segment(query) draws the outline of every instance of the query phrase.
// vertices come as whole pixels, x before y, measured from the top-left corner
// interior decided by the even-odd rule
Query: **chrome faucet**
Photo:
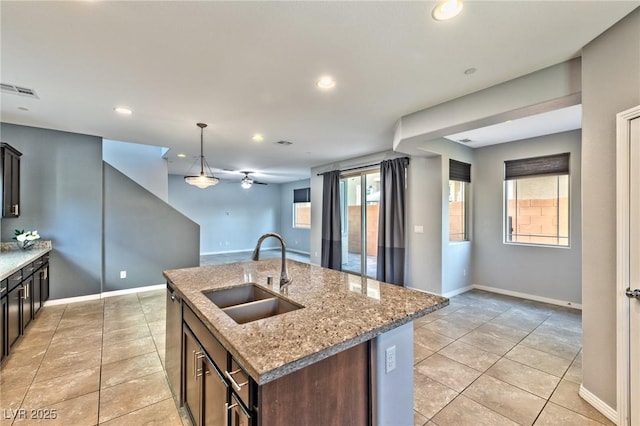
[[[256,247],[252,255],[252,260],[256,261],[259,260],[259,256],[260,250],[261,245],[264,240],[269,237],[274,237],[280,242],[281,246],[281,268],[280,287],[281,289],[292,282],[292,279],[289,278],[288,273],[286,261],[286,245],[284,240],[279,234],[273,233],[268,233],[263,235],[258,239]]]

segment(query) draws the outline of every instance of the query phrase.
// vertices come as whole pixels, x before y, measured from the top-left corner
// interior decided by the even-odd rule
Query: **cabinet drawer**
[[[33,262],[28,264],[22,268],[22,275],[25,279],[26,278],[30,275],[32,275],[36,268],[34,265],[34,263]]]
[[[22,282],[22,271],[18,271],[7,278],[8,288],[7,292],[10,292]]]
[[[186,303],[183,303],[183,321],[187,324],[216,366],[222,372],[226,371],[227,365],[227,351],[209,331]]]
[[[246,407],[251,407],[250,394],[251,380],[246,372],[238,364],[232,357],[231,362],[231,370],[226,373],[227,378],[231,383],[231,387],[233,390],[242,401]]]

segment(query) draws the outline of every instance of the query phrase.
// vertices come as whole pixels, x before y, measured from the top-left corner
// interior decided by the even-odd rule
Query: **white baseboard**
[[[302,250],[287,248],[286,251],[288,252],[292,252],[310,256],[310,253]]]
[[[592,393],[585,388],[581,383],[579,390],[579,395],[583,399],[597,410],[615,424],[618,424],[618,414],[616,410],[604,402]]]
[[[582,305],[576,303],[529,294],[487,286],[473,284],[471,287],[474,289],[511,296],[540,302],[582,310]]]
[[[453,290],[449,292],[444,293],[442,296],[448,298],[458,295],[473,289],[474,288],[473,284],[472,286],[468,286]]]
[[[44,306],[50,306],[73,303],[107,298],[121,295],[139,293],[150,291],[163,289],[166,288],[166,284],[155,285],[118,290],[82,296],[50,300],[45,302]]]

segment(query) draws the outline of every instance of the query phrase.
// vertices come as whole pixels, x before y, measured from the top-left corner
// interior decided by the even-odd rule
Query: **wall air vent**
[[[282,140],[275,143],[283,146],[289,146],[293,144],[293,143],[289,141]]]
[[[462,143],[467,143],[472,142],[472,140],[468,138],[465,138],[460,140],[458,141]]]
[[[17,86],[12,84],[0,83],[0,88],[2,92],[15,94],[32,98],[39,99],[38,95],[36,94],[35,90],[19,86]]]

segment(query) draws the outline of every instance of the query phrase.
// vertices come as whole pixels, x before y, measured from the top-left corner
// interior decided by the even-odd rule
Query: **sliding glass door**
[[[379,169],[375,169],[346,174],[341,178],[341,209],[342,233],[342,270],[364,276],[375,278],[377,267],[378,226],[380,191],[380,174]]]

